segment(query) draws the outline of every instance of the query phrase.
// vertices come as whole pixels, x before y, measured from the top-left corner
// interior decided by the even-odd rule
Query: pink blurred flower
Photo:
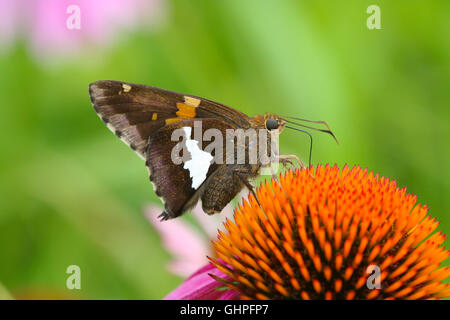
[[[146,216],[151,223],[161,236],[164,248],[174,257],[170,262],[168,267],[171,272],[182,277],[187,277],[208,263],[207,256],[213,254],[213,252],[210,240],[216,239],[217,235],[217,230],[222,227],[222,222],[227,218],[232,218],[233,211],[231,205],[226,206],[223,211],[219,214],[209,216],[203,212],[199,204],[190,213],[200,225],[201,229],[195,228],[193,224],[188,223],[185,219],[179,218],[161,222],[157,217],[161,213],[163,209],[157,206],[150,206],[146,211]]]
[[[214,279],[211,274],[228,280],[228,276],[209,263],[207,257],[213,255],[213,250],[211,244],[211,240],[216,240],[218,233],[217,231],[223,227],[223,221],[227,218],[232,220],[233,210],[229,203],[220,214],[213,215],[209,216],[202,211],[201,205],[197,205],[190,214],[192,215],[201,227],[203,233],[185,220],[181,218],[161,222],[157,217],[162,211],[162,207],[150,206],[146,211],[146,215],[150,222],[160,234],[165,248],[174,258],[169,264],[169,270],[175,274],[184,277],[190,275],[181,285],[164,298],[167,300],[203,300],[207,299],[216,300],[229,300],[236,299],[240,294],[230,289],[219,290],[224,284]]]
[[[31,45],[33,52],[43,58],[47,58],[62,54],[74,53],[80,50],[84,45],[106,45],[117,39],[123,31],[132,29],[144,25],[154,25],[163,14],[165,2],[164,0],[38,0],[32,1],[26,0],[0,0],[0,45],[9,46],[17,36],[25,37]],[[68,28],[69,21],[75,12],[71,8],[79,8],[79,28]]]

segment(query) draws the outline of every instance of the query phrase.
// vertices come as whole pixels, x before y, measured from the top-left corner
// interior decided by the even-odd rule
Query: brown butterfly
[[[239,111],[219,103],[204,98],[174,92],[149,86],[118,81],[97,81],[89,85],[90,97],[95,110],[108,128],[145,160],[155,192],[165,204],[165,210],[160,216],[162,221],[178,217],[191,208],[201,199],[203,211],[209,214],[218,213],[245,187],[254,192],[249,180],[258,176],[262,167],[269,165],[273,158],[276,138],[286,127],[307,133],[311,137],[310,152],[311,158],[312,137],[308,132],[288,125],[292,124],[328,133],[335,138],[325,121],[313,121],[291,117],[282,117],[270,113],[250,117]],[[275,155],[282,164],[292,164],[293,158],[303,167],[301,160],[295,155]],[[327,125],[327,130],[306,126],[291,120],[307,121]]]

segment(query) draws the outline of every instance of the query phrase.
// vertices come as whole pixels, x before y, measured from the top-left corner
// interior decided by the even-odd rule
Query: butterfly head
[[[271,133],[279,134],[286,128],[298,131],[304,133],[308,135],[310,139],[310,150],[309,163],[311,163],[312,144],[313,140],[311,133],[305,130],[299,128],[304,128],[325,133],[331,135],[335,140],[338,144],[337,138],[331,130],[327,122],[323,121],[316,121],[299,118],[288,116],[280,116],[275,114],[269,113],[265,113],[267,114],[257,116],[252,119],[256,124],[257,127],[266,129]],[[305,125],[305,123],[310,123],[318,125],[323,125],[327,129],[314,127],[309,125]]]
[[[264,121],[265,129],[272,132],[280,133],[284,130],[286,123],[286,121],[276,114],[266,113],[264,116]]]
[[[263,115],[258,115],[251,119],[252,121],[252,127],[261,129],[265,129],[271,132],[272,133],[279,134],[283,131],[285,127],[286,121],[284,120],[279,116],[275,114],[269,113],[267,113]]]

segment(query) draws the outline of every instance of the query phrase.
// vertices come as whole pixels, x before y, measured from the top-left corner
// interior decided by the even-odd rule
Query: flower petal
[[[220,282],[217,281],[209,275],[212,274],[216,275],[222,278],[227,278],[227,276],[211,264],[209,263],[198,270],[188,278],[177,288],[164,298],[166,300],[228,300],[235,299],[240,294],[232,290],[216,290],[224,285]]]
[[[211,253],[211,247],[206,239],[196,230],[182,219],[175,219],[162,222],[156,216],[161,212],[161,208],[154,206],[150,206],[146,211],[146,217],[159,233],[162,239],[163,245],[168,252],[174,257],[174,261],[170,262],[169,269],[176,274],[184,277],[191,274],[207,262],[206,256]]]

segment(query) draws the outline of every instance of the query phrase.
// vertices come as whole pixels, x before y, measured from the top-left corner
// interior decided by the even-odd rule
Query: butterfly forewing
[[[154,90],[150,90],[145,86],[114,81],[98,81],[91,84],[89,88],[92,102],[95,110],[108,127],[143,158],[145,158],[145,151],[150,136],[159,129],[165,125],[165,119],[172,117],[176,117],[176,103],[164,95]]]
[[[149,86],[125,82],[104,80],[92,83],[89,88],[92,103],[97,113],[108,127],[112,131],[144,159],[146,147],[153,133],[168,124],[191,118],[217,118],[241,127],[247,127],[248,123],[246,115],[234,109],[213,101],[191,95],[187,95]]]

